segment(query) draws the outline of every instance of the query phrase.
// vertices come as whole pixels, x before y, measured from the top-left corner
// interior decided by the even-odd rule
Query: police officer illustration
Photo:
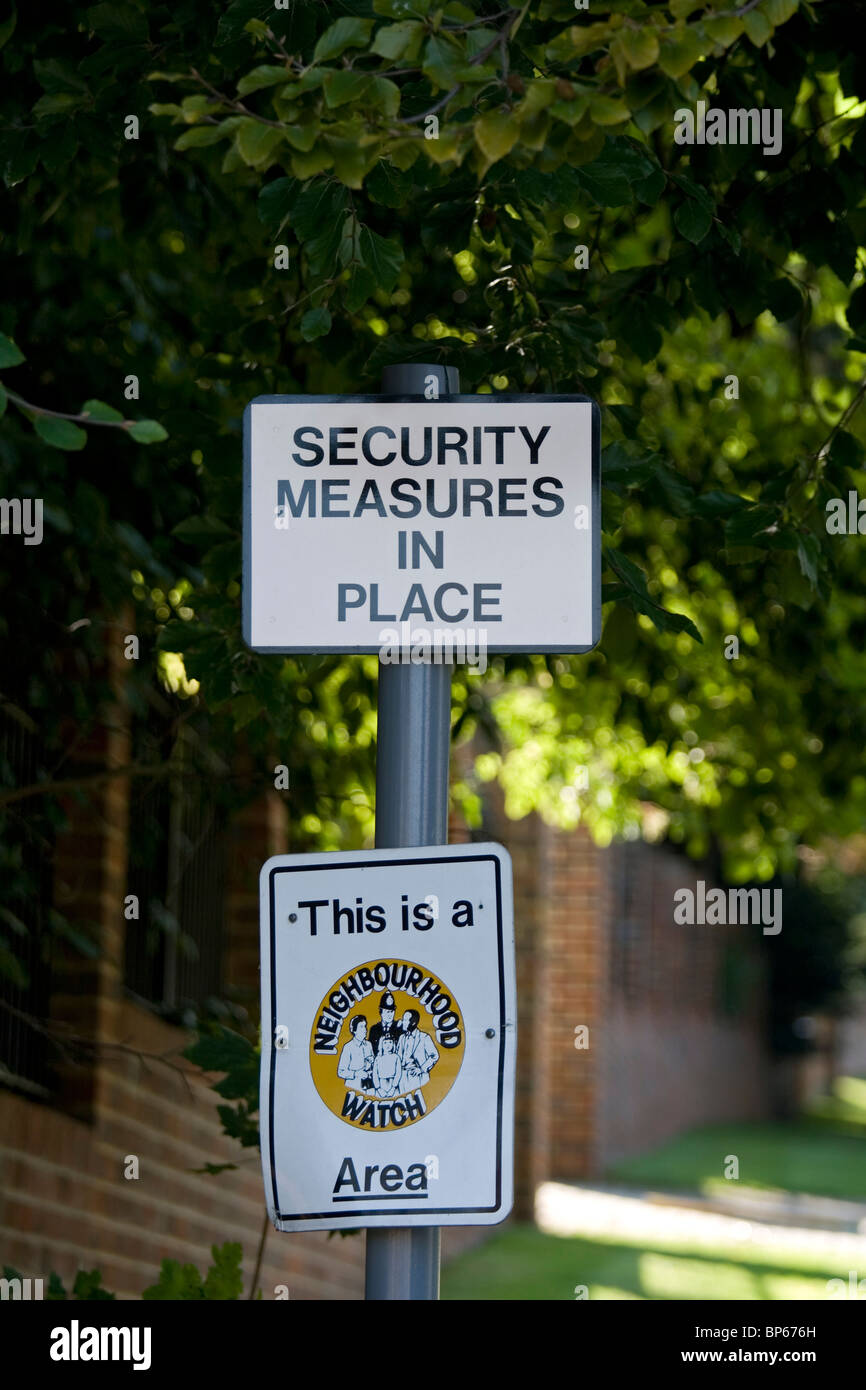
[[[370,1030],[369,1039],[373,1049],[374,1055],[378,1055],[381,1040],[386,1037],[393,1039],[396,1049],[401,1031],[395,1020],[396,1007],[394,997],[389,990],[382,994],[379,1006],[380,1022],[373,1025]]]

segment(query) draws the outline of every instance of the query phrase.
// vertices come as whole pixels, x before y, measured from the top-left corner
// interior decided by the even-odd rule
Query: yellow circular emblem
[[[420,965],[404,960],[367,961],[341,977],[326,994],[317,1011],[310,1037],[310,1068],[317,1092],[329,1110],[354,1128],[375,1132],[398,1129],[419,1121],[442,1101],[460,1070],[465,1044],[464,1020],[459,1005],[445,983]]]

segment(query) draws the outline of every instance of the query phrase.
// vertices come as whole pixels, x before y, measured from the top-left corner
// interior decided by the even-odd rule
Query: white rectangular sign
[[[511,858],[503,847],[486,843],[273,857],[261,870],[262,1036],[260,1117],[262,1161],[268,1211],[279,1230],[499,1223],[511,1209],[516,1016]]]
[[[486,652],[584,652],[596,644],[600,634],[599,409],[587,396],[454,395],[435,401],[384,396],[259,396],[244,413],[245,483],[244,524],[244,639],[254,650],[280,652],[368,652],[425,650],[460,653],[480,646]]]

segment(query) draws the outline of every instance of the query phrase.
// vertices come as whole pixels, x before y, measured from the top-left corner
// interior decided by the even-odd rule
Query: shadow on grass
[[[825,1300],[828,1278],[847,1278],[849,1271],[825,1266],[819,1255],[800,1259],[792,1265],[769,1259],[765,1251],[697,1250],[672,1250],[660,1244],[632,1245],[623,1240],[607,1241],[549,1235],[527,1225],[512,1227],[494,1236],[487,1244],[460,1257],[443,1271],[442,1296],[445,1300],[478,1301],[496,1300],[549,1301],[573,1300],[577,1298],[723,1301],[728,1300]]]

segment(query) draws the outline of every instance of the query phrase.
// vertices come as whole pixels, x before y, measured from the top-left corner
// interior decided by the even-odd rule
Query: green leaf
[[[462,49],[453,39],[435,35],[428,40],[425,47],[422,68],[423,73],[437,89],[449,90],[459,82],[459,75],[465,66],[465,56]]]
[[[329,70],[325,75],[322,86],[324,91],[326,105],[333,109],[350,102],[358,102],[372,82],[372,74],[342,70]]]
[[[754,46],[759,47],[763,46],[771,36],[773,32],[773,26],[764,13],[756,8],[743,16],[743,23],[746,34]]]
[[[520,131],[519,123],[512,114],[494,111],[485,114],[478,118],[475,124],[475,140],[489,162],[494,163],[509,153],[518,138]]]
[[[648,27],[634,29],[626,27],[618,32],[619,42],[631,68],[635,70],[640,70],[650,66],[657,61],[659,53],[659,45],[656,33]]]
[[[650,206],[655,205],[665,187],[666,181],[665,174],[661,167],[656,167],[645,177],[634,184],[634,192],[640,202]]]
[[[292,78],[292,72],[284,66],[268,65],[259,65],[240,79],[237,85],[238,96],[244,96],[264,88],[286,82]]]
[[[250,692],[245,692],[234,698],[231,704],[231,710],[233,727],[236,732],[247,726],[251,721],[262,713],[262,705],[256,696]],[[224,1090],[220,1094],[227,1094]]]
[[[842,468],[859,469],[864,466],[864,447],[856,437],[849,432],[841,430],[834,436],[830,449],[830,456],[834,464],[839,464]]]
[[[717,44],[725,48],[729,47],[743,32],[743,20],[737,15],[724,15],[716,17],[709,17],[703,22],[704,27]]]
[[[8,397],[5,389],[0,382],[0,419],[4,415],[6,410]]]
[[[162,441],[168,438],[167,432],[159,422],[151,419],[143,419],[135,422],[128,430],[130,437],[138,443],[145,445]]]
[[[246,1067],[258,1057],[257,1051],[249,1039],[235,1030],[219,1025],[213,1034],[200,1034],[196,1041],[184,1050],[182,1055],[196,1066],[207,1072],[231,1072],[238,1068]]]
[[[609,163],[597,160],[579,167],[576,171],[578,182],[600,206],[607,207],[623,206],[631,201],[632,196],[630,184],[624,172],[611,167]]]
[[[370,105],[381,111],[388,121],[392,119],[398,114],[401,98],[400,89],[392,80],[378,76],[373,78],[364,98],[365,105]]]
[[[291,155],[290,164],[294,177],[305,182],[333,166],[333,157],[330,150],[319,140],[309,152],[296,151]]]
[[[681,174],[672,174],[673,180],[683,191],[687,196],[696,200],[704,209],[712,214],[715,210],[715,204],[713,198],[703,186],[687,175]]]
[[[204,1281],[203,1292],[206,1299],[214,1301],[227,1301],[240,1299],[243,1289],[241,1265],[243,1251],[240,1243],[226,1242],[222,1247],[212,1246],[211,1250],[213,1261]]]
[[[291,218],[291,227],[300,241],[306,241],[337,221],[346,206],[346,190],[333,180],[322,180],[311,185],[298,196],[292,209]]]
[[[665,500],[667,508],[675,515],[683,517],[691,515],[694,509],[695,497],[694,489],[683,477],[663,461],[654,459],[654,481]]]
[[[82,450],[87,442],[87,432],[70,421],[60,420],[45,416],[36,416],[33,422],[36,433],[47,443],[53,447],[63,450],[76,451]]]
[[[159,116],[169,116],[183,119],[185,114],[183,108],[176,103],[151,103],[147,108],[150,113]]]
[[[311,341],[326,335],[330,331],[332,320],[330,312],[324,305],[318,308],[309,310],[304,315],[301,321],[300,328],[301,335],[305,341]]]
[[[207,514],[201,514],[187,518],[172,529],[171,534],[185,542],[205,546],[232,536],[232,529],[217,518]]]
[[[725,527],[724,538],[726,547],[749,545],[765,546],[772,544],[772,537],[778,530],[778,512],[772,506],[756,505],[737,513],[728,520]]]
[[[379,288],[391,294],[396,286],[400,271],[404,262],[404,252],[399,243],[382,237],[368,228],[363,226],[360,237],[360,254],[362,263],[372,273]]]
[[[386,26],[378,30],[370,51],[391,61],[401,58],[411,62],[418,56],[425,31],[423,23],[416,20],[404,20],[392,25]]]
[[[366,175],[379,159],[379,148],[376,144],[363,146],[358,139],[326,136],[324,142],[332,158],[334,173],[341,183],[352,189],[361,189]]]
[[[68,91],[86,94],[88,90],[87,85],[71,62],[65,59],[52,58],[45,60],[35,60],[33,64],[33,72],[43,89],[51,93]]]
[[[601,464],[602,485],[606,486],[622,484],[628,486],[644,482],[653,475],[653,464],[651,458],[634,458],[621,443],[616,442],[603,449]]]
[[[45,142],[40,140],[33,131],[21,130],[13,134],[4,152],[3,177],[7,187],[14,187],[33,173],[41,157],[46,158]]]
[[[711,490],[697,496],[694,500],[692,509],[696,515],[712,519],[729,516],[750,506],[747,500],[734,494],[728,494],[718,490]]]
[[[164,1259],[161,1264],[158,1282],[142,1291],[142,1299],[148,1301],[196,1301],[204,1298],[201,1277],[194,1265],[188,1264],[182,1266],[177,1260]]]
[[[290,125],[286,127],[285,132],[286,139],[292,148],[302,153],[309,153],[314,147],[321,134],[319,124],[315,120],[311,120],[303,125]]]
[[[0,369],[13,367],[25,361],[25,357],[14,342],[4,334],[0,333]]]
[[[194,126],[182,133],[175,142],[173,148],[179,152],[190,148],[205,147],[213,145],[236,128],[236,120],[229,128],[227,121],[216,125],[207,124]]]
[[[85,94],[66,92],[44,94],[34,105],[33,112],[37,119],[46,116],[64,114],[80,106],[86,99]]]
[[[343,238],[343,218],[324,223],[320,234],[305,243],[305,250],[312,273],[321,279],[327,278],[337,270],[338,258]]]
[[[599,126],[613,125],[630,118],[631,112],[629,107],[623,100],[605,95],[593,96],[590,103],[590,111],[593,122]]]
[[[695,199],[687,198],[676,210],[674,214],[674,224],[681,235],[694,244],[698,244],[706,235],[712,225],[713,215]]]
[[[660,43],[659,66],[668,77],[677,78],[686,73],[699,59],[703,53],[703,45],[697,34],[691,29],[685,26],[678,26],[673,34],[662,34]]]
[[[691,620],[684,615],[673,613],[657,604],[648,593],[646,575],[620,551],[609,546],[605,551],[605,558],[626,587],[631,606],[651,619],[655,626],[661,631],[686,632],[696,640],[702,642],[701,635]]]
[[[290,177],[279,177],[263,187],[258,196],[257,203],[257,210],[260,221],[276,235],[290,218],[293,206],[301,189],[301,184],[297,179]]]
[[[324,62],[339,56],[349,48],[366,48],[375,20],[350,17],[342,17],[330,26],[320,37],[313,52],[313,63]]]
[[[407,204],[414,186],[414,181],[393,164],[381,159],[367,176],[364,187],[366,195],[375,202],[390,208],[398,208]]]
[[[783,24],[794,15],[799,7],[799,0],[764,0],[764,10],[768,19],[772,25],[777,26]]]
[[[116,1296],[102,1287],[102,1273],[97,1270],[87,1271],[78,1269],[73,1286],[72,1298],[81,1301],[103,1301],[114,1300]]]
[[[141,12],[128,3],[118,3],[103,3],[90,8],[87,12],[87,21],[91,29],[101,38],[107,41],[129,44],[139,44],[146,43],[148,38],[147,20]]]
[[[348,282],[344,290],[344,302],[350,313],[356,313],[375,291],[376,287],[376,280],[372,273],[364,266],[356,264],[350,268]]]
[[[123,422],[124,416],[114,408],[97,399],[92,399],[85,402],[81,408],[81,415],[88,414],[92,419],[110,422]]]
[[[244,119],[239,126],[236,137],[238,150],[246,165],[260,169],[269,163],[275,150],[284,139],[284,130],[276,129],[251,119]]]
[[[2,49],[8,41],[15,29],[17,17],[17,12],[13,9],[11,16],[0,24],[0,49]]]

